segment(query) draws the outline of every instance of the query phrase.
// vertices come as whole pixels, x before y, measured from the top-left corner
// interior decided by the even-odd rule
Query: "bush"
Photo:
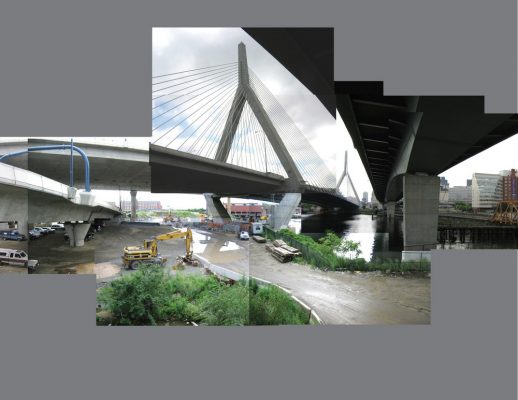
[[[240,326],[247,325],[249,321],[249,293],[245,283],[237,283],[231,286],[222,286],[212,291],[201,299],[200,306],[202,310],[203,319],[203,323],[209,325],[236,325]]]
[[[112,313],[114,320],[121,325],[154,325],[167,318],[165,311],[172,297],[172,293],[168,290],[164,273],[160,266],[154,265],[149,265],[133,274],[127,275],[117,280],[111,282],[109,286],[102,288],[99,295],[99,302],[103,303]]]
[[[108,286],[101,288],[97,299],[103,306],[104,311],[108,312],[112,325],[155,325],[173,321],[191,321],[206,325],[293,324],[307,323],[304,310],[287,294],[275,287],[259,287],[255,281],[243,281],[230,285],[221,282],[212,276],[185,276],[181,275],[169,276],[157,265],[147,265],[139,268],[136,272],[113,281]],[[97,322],[104,325],[109,323],[98,313]]]

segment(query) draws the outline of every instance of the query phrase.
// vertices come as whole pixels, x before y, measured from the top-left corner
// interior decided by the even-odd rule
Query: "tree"
[[[331,249],[337,253],[348,254],[351,259],[354,254],[354,258],[358,258],[362,252],[360,249],[360,242],[356,242],[348,239],[343,239],[330,230],[327,230],[324,237],[321,238],[317,241],[321,244]]]

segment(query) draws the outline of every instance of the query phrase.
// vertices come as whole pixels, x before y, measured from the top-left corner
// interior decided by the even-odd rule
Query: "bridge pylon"
[[[246,48],[243,43],[239,43],[238,48],[238,54],[239,76],[238,85],[229,114],[226,121],[222,137],[219,143],[215,158],[216,160],[225,162],[228,158],[245,103],[248,103],[273,148],[290,180],[294,181],[298,184],[303,184],[304,180],[295,163],[260,100],[250,84],[248,66],[246,52]]]

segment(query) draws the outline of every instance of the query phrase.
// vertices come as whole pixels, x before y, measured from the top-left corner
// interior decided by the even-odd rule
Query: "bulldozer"
[[[177,266],[186,264],[196,266],[198,265],[198,261],[193,258],[192,244],[193,240],[192,232],[188,227],[186,231],[179,229],[166,233],[155,236],[149,239],[145,239],[143,246],[128,246],[124,248],[124,252],[122,259],[124,267],[128,269],[134,269],[137,264],[156,264],[165,265],[168,259],[158,254],[158,242],[173,239],[185,239],[186,254],[182,255],[177,258]]]

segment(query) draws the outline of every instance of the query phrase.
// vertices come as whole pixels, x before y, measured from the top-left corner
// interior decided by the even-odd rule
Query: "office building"
[[[470,204],[472,203],[472,186],[454,186],[449,189],[449,203],[458,203],[460,202]]]
[[[495,208],[498,202],[502,200],[502,176],[498,174],[474,173],[472,179],[472,205],[473,209],[478,210],[490,209]]]

